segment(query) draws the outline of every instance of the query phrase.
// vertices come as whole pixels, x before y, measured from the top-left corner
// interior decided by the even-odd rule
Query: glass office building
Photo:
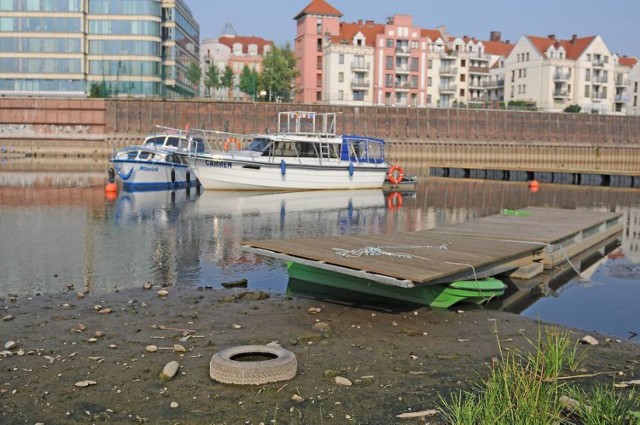
[[[199,63],[199,26],[183,0],[0,0],[0,95],[38,95],[82,96],[98,93],[102,96],[126,96],[175,98],[196,95],[197,89],[186,79],[186,70],[191,62]]]

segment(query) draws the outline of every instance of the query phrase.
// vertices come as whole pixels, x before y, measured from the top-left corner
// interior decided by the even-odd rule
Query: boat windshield
[[[268,149],[272,142],[270,139],[262,138],[255,138],[250,142],[249,146],[249,150],[257,152],[263,152]]]

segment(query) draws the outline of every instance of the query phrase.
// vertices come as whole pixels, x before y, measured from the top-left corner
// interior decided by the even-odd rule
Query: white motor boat
[[[382,187],[390,167],[384,158],[384,143],[382,139],[364,136],[335,135],[336,113],[296,112],[279,112],[278,121],[278,132],[255,135],[243,135],[217,131],[191,130],[190,136],[196,136],[200,131],[204,140],[209,135],[223,140],[223,150],[211,153],[197,153],[190,157],[190,163],[202,187],[206,189],[225,190],[306,190],[329,189],[378,189]]]
[[[178,153],[150,146],[131,146],[117,151],[111,161],[113,167],[111,173],[116,180],[120,182],[124,188],[140,190],[164,189],[190,186],[196,184],[196,179],[189,166],[187,157]]]

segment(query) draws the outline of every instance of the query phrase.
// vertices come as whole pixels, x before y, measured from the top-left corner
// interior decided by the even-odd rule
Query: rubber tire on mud
[[[228,348],[213,355],[210,364],[210,377],[214,380],[223,383],[246,385],[259,385],[271,382],[289,380],[296,376],[297,362],[295,354],[283,348],[263,345],[246,345]],[[262,361],[237,361],[232,358],[244,354],[264,354],[277,356],[274,358]]]

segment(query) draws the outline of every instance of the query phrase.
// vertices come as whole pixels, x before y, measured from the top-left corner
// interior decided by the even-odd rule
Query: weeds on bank
[[[498,339],[500,359],[493,367],[488,377],[473,390],[450,394],[448,399],[440,395],[440,410],[446,422],[452,424],[585,424],[640,424],[640,396],[634,391],[617,393],[613,387],[599,386],[588,392],[572,384],[565,383],[560,377],[563,372],[575,372],[585,357],[585,351],[578,350],[578,342],[572,343],[568,332],[554,327],[545,328],[544,336],[540,330],[536,342],[527,339],[534,349],[529,353],[512,352],[502,348]],[[578,402],[575,411],[568,411],[566,396]]]

